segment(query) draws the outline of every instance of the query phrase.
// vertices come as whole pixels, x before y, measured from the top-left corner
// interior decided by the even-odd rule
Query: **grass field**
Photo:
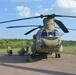
[[[19,52],[20,48],[14,48],[12,49],[13,53],[14,54],[18,54],[18,50]],[[7,54],[6,49],[0,49],[0,54]],[[31,53],[30,49],[29,52],[30,53]]]
[[[64,53],[69,54],[75,54],[76,56],[76,46],[66,46],[68,47],[63,47],[64,49]]]
[[[7,54],[6,49],[0,49],[0,54]],[[13,53],[13,54],[17,54],[17,51],[21,50],[19,49],[12,49]]]
[[[68,46],[66,47],[62,47],[64,48],[64,52],[62,53],[68,54],[72,54],[76,55],[76,46]],[[14,55],[15,54],[19,54],[17,52],[21,49],[19,48],[15,49],[12,49]],[[7,54],[6,49],[0,49],[0,54]],[[29,51],[30,53],[30,50]]]

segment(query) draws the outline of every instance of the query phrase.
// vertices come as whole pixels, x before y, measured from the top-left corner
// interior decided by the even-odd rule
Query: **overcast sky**
[[[0,22],[2,21],[14,19],[23,18],[28,17],[37,16],[41,14],[46,15],[44,14],[48,15],[46,14],[52,14],[54,13],[60,15],[69,15],[76,16],[76,0],[44,0],[46,1],[42,0],[0,0]],[[42,25],[43,23],[42,19],[32,19],[30,20],[22,21],[9,23],[1,24],[0,25],[0,38],[16,38],[29,39],[27,38],[31,39],[33,35],[34,34],[38,31],[37,30],[33,32],[26,36],[25,34],[24,36],[24,33],[30,30],[31,28],[32,30],[32,27],[28,28],[20,28],[10,29],[6,29],[6,27],[10,26],[25,25]],[[64,23],[67,28],[74,28],[75,30],[76,26],[76,19],[68,18],[57,18],[56,16],[56,19],[60,20]],[[76,42],[76,32],[74,31],[69,31],[69,33],[64,34],[61,38],[64,40],[75,40]],[[63,33],[60,29],[59,32]]]

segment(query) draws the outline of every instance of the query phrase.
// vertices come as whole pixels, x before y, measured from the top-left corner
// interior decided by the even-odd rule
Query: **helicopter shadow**
[[[25,56],[13,55],[12,56],[8,55],[0,55],[0,62],[7,63],[24,63],[25,62],[24,58],[25,60]]]
[[[23,56],[17,55],[11,55],[13,56],[7,55],[0,55],[0,62],[7,63],[29,63],[25,60],[28,58],[31,58],[32,59],[32,62],[30,63],[39,61],[43,59],[47,59],[46,56],[42,55],[37,55],[36,58],[32,58],[30,57],[32,56],[24,55]]]

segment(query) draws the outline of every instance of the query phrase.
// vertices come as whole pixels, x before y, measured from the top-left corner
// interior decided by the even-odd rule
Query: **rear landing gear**
[[[55,54],[56,59],[57,58],[61,58],[61,56],[58,52],[58,54]]]

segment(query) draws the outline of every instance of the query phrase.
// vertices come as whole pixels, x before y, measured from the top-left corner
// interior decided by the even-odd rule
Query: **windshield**
[[[41,37],[49,36],[50,37],[57,36],[58,38],[59,34],[57,30],[53,31],[55,32],[50,32],[42,31]]]
[[[48,36],[52,36],[52,32],[48,32]]]
[[[55,36],[59,36],[59,34],[57,30],[55,30],[53,34]]]
[[[47,36],[47,32],[42,32],[41,37],[43,37]]]

